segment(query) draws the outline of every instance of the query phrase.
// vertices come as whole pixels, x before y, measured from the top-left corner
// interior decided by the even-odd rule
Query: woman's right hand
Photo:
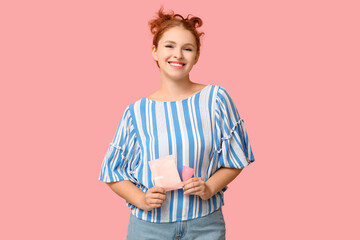
[[[143,200],[143,205],[142,209],[147,211],[151,211],[153,209],[161,206],[166,199],[166,196],[164,188],[156,186],[155,186],[151,188],[145,193]]]

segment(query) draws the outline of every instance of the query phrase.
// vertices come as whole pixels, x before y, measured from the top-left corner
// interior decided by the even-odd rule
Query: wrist
[[[214,189],[212,188],[211,184],[210,184],[207,182],[205,182],[205,185],[207,189],[207,194],[206,198],[208,199],[212,197],[215,193]]]
[[[146,193],[143,192],[139,198],[138,198],[139,200],[137,204],[137,207],[143,210],[147,211],[146,197]]]

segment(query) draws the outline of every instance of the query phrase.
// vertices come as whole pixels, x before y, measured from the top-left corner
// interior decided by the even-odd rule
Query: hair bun
[[[202,20],[198,17],[191,17],[189,20],[188,18],[186,19],[188,23],[192,25],[194,28],[198,28],[202,26],[203,24]]]

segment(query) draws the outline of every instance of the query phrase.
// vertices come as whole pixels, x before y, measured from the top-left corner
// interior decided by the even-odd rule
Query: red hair
[[[163,7],[161,7],[157,13],[158,16],[150,21],[149,22],[150,30],[153,35],[153,44],[157,49],[158,43],[164,32],[173,27],[181,26],[192,33],[195,38],[196,43],[197,47],[197,55],[200,51],[200,37],[205,33],[196,31],[198,30],[196,29],[202,26],[202,20],[198,17],[193,16],[189,19],[190,14],[185,18],[179,14],[176,14],[172,11],[166,15],[163,11]]]

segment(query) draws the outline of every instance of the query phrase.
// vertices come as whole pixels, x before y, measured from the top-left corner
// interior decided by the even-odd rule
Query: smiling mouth
[[[181,67],[186,65],[184,63],[176,62],[169,62],[169,64],[176,67]]]

